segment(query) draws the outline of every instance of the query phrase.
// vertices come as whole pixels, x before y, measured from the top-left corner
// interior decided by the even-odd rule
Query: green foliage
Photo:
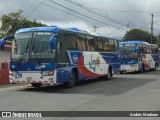
[[[5,35],[13,35],[16,31],[17,30],[21,28],[34,27],[46,26],[46,25],[36,21],[37,20],[30,21],[32,20],[27,20],[26,18],[22,16],[23,11],[22,10],[18,10],[18,11],[10,13],[6,15],[4,15],[1,17],[2,23],[1,29],[3,32],[5,37]]]
[[[151,41],[151,34],[147,32],[140,29],[133,29],[129,31],[125,34],[124,39],[126,41],[131,40],[129,41],[136,40],[142,40],[150,43]],[[152,43],[156,43],[157,40],[155,36],[153,36],[153,38]]]

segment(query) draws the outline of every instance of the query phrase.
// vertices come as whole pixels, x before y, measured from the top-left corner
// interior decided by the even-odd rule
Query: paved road
[[[65,88],[62,84],[61,86],[36,88],[32,88],[29,84],[16,84],[4,86],[0,86],[0,111],[59,111],[91,111],[89,110],[98,111],[160,111],[160,78],[159,76],[160,70],[155,71],[151,71],[141,74],[137,73],[127,74],[116,75],[111,79],[106,81],[104,80],[92,80],[83,82],[79,82],[77,86],[73,88]],[[97,118],[55,118],[60,120],[77,119],[77,120],[82,119],[89,119],[93,120],[93,119],[97,120]],[[118,119],[125,120],[129,118],[100,118],[102,119],[106,119],[113,120]],[[158,118],[146,118],[147,120],[156,119],[158,120]],[[48,119],[53,120],[54,118],[45,118]],[[129,120],[133,120],[130,117]],[[145,118],[139,118],[142,120]]]

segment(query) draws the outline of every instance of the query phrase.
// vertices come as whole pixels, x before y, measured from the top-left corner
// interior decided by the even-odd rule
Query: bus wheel
[[[120,74],[123,74],[125,72],[121,71],[120,70]]]
[[[113,77],[112,71],[112,67],[110,65],[108,69],[107,79]]]
[[[77,79],[76,73],[72,71],[72,73],[70,81],[66,83],[67,87],[70,88],[74,87],[76,82],[76,77]]]
[[[141,72],[142,74],[145,70],[145,68],[144,63],[142,66]]]
[[[36,87],[34,88],[38,87],[41,87],[42,85],[42,83],[31,83],[32,87]]]

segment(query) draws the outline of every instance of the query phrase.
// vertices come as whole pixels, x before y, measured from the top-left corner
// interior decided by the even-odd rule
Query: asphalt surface
[[[63,85],[38,88],[32,88],[30,84],[20,84],[0,85],[0,111],[160,111],[160,76],[159,78],[160,68],[156,71],[150,71],[143,73],[131,73],[116,75],[114,75],[114,78],[107,80],[98,79],[79,82],[74,88],[67,88]],[[135,118],[94,118],[90,117],[86,118],[72,118],[61,117],[57,118],[41,118],[44,119],[51,120],[55,119],[62,120],[74,119],[78,120],[81,119],[88,120],[92,119],[98,120],[96,119],[123,120],[131,120]],[[153,119],[157,120],[160,118],[136,118],[141,120],[146,119],[144,120],[149,120]]]

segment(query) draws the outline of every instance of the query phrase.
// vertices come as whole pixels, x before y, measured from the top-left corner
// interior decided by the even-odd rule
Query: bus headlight
[[[12,76],[17,76],[19,74],[17,72],[13,71],[9,71],[9,75]]]
[[[44,76],[50,76],[54,75],[54,71],[49,72],[51,71],[44,71],[40,73]]]

